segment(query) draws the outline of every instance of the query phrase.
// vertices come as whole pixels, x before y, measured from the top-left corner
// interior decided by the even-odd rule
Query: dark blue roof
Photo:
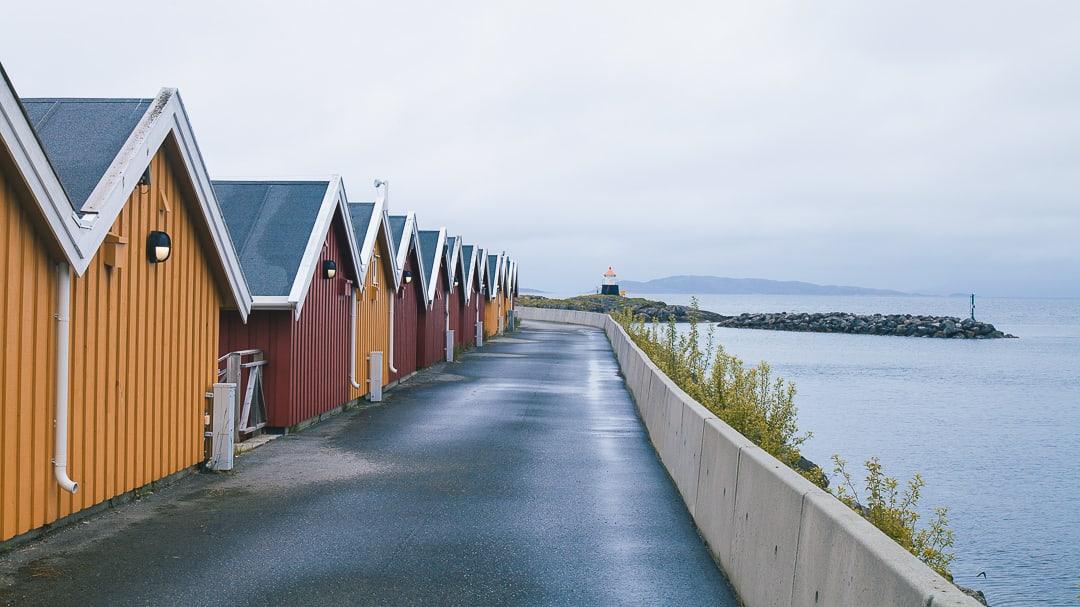
[[[427,277],[430,285],[436,281],[438,277],[434,275],[437,256],[436,250],[440,232],[438,231],[419,231],[420,247],[423,258],[422,262],[425,274]]]
[[[292,181],[286,182],[264,181],[214,181],[213,186],[249,286],[253,296],[276,296],[289,295],[323,200],[330,184],[326,181]]]
[[[389,218],[389,223],[391,235],[393,239],[393,245],[395,248],[395,257],[397,252],[396,248],[400,246],[403,237],[406,220],[406,216],[400,215],[391,215]]]
[[[21,101],[48,157],[72,203],[77,209],[81,209],[153,101],[152,99],[80,99],[28,98]]]
[[[461,254],[464,267],[469,268],[473,262],[474,246],[472,245],[463,245]]]
[[[498,255],[488,255],[488,274],[493,284],[498,284],[498,278],[496,274],[498,263]]]
[[[365,203],[349,203],[348,208],[352,227],[358,247],[362,247],[371,221],[375,205],[366,201]]]

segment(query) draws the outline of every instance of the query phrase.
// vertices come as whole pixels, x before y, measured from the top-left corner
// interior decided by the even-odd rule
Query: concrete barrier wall
[[[585,325],[602,329],[606,333],[648,435],[707,544],[746,607],[858,606],[979,607],[978,603],[947,582],[849,508],[753,444],[689,396],[655,366],[619,325],[607,315],[586,312],[520,307],[516,309],[521,319]]]

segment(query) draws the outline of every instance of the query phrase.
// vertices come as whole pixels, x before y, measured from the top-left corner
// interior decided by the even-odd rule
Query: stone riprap
[[[715,323],[720,327],[789,331],[964,339],[1015,338],[989,323],[954,317],[904,314],[882,315],[861,315],[840,312],[818,313],[745,313],[735,316],[727,316],[704,310],[695,310],[689,306],[669,304],[659,301],[610,295],[585,295],[564,299],[548,298],[540,296],[520,296],[516,301],[518,305],[528,307],[571,310],[606,314],[625,309],[649,321],[667,322],[672,319],[676,322],[689,322],[695,315],[698,322]]]
[[[606,314],[625,309],[629,309],[636,315],[663,322],[673,319],[677,322],[688,322],[693,312],[690,306],[669,304],[659,301],[610,295],[592,294],[561,299],[532,295],[523,295],[515,299],[516,304],[522,306],[540,308],[573,310]],[[697,319],[703,322],[719,321],[728,318],[712,312],[697,310]]]
[[[963,339],[987,339],[1016,337],[998,330],[993,324],[973,320],[950,317],[904,314],[885,315],[881,314],[865,315],[838,312],[830,313],[780,313],[745,314],[724,317],[716,323],[721,327],[790,331],[879,335]]]

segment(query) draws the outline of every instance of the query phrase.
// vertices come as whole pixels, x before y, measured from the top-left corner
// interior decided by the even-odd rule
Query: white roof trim
[[[446,233],[446,227],[440,227],[438,231],[438,236],[434,258],[432,272],[425,289],[426,299],[426,304],[429,310],[432,308],[438,283],[438,279],[439,273],[442,268],[445,247]],[[421,257],[421,264],[423,262]]]
[[[196,195],[198,206],[206,223],[233,297],[242,318],[246,321],[252,305],[252,298],[210,181],[184,106],[176,89],[163,88],[155,98],[83,206],[82,212],[97,215],[87,229],[80,229],[77,247],[83,255],[72,262],[77,274],[83,275],[108,232],[126,204],[133,189],[168,136],[173,133],[182,159]]]
[[[393,241],[389,225],[389,216],[384,199],[380,198],[375,201],[371,217],[358,255],[362,266],[361,277],[366,277],[373,257],[376,241],[381,233],[387,245],[387,250],[389,255],[397,254],[393,249]],[[400,273],[395,261],[389,261],[395,289],[400,285]]]
[[[396,256],[396,264],[399,272],[403,272],[411,243],[412,244],[417,258],[417,270],[420,279],[421,291],[426,298],[428,290],[426,273],[424,268],[422,250],[419,237],[415,213],[410,211],[406,215],[406,221],[403,230],[401,242],[396,243],[398,250]],[[404,280],[402,277],[402,285]]]
[[[465,245],[461,244],[460,251],[461,264],[463,275],[462,279],[465,286],[465,301],[468,302],[472,293],[472,288],[473,278],[475,274],[475,261],[478,248],[473,244],[473,256],[466,268],[466,262],[463,249]]]
[[[395,245],[391,231],[388,210],[384,208],[381,214],[381,232],[385,240],[387,247],[387,255],[392,257],[387,261],[393,277],[395,290],[400,286],[402,280],[401,271],[392,258],[395,253],[394,249]]]
[[[449,290],[452,294],[455,290],[454,285],[454,279],[457,278],[459,283],[464,281],[463,271],[459,272],[459,267],[462,267],[463,263],[461,256],[462,245],[460,236],[456,236],[454,247],[446,247],[445,260],[447,263],[449,283]]]
[[[277,309],[279,310],[292,309],[296,306],[288,296],[253,296],[253,309]]]
[[[497,258],[495,271],[495,275],[489,289],[488,299],[494,299],[498,292],[502,283],[502,268],[503,256],[501,253],[496,256]],[[485,254],[484,260],[485,268],[488,268],[488,256],[493,254]],[[493,279],[489,274],[489,281]]]
[[[323,245],[332,226],[335,213],[340,212],[342,220],[347,222],[349,217],[346,195],[342,179],[336,175],[332,175],[307,243],[291,289],[288,298],[295,306],[295,317],[299,318],[308,292],[319,262]],[[358,248],[352,226],[346,225],[344,231],[346,236],[349,254],[355,271],[363,276],[363,265],[358,257]]]
[[[481,287],[480,293],[482,294],[484,285],[488,283],[490,291],[490,278],[488,275],[486,258],[487,260],[487,251],[477,246],[475,253],[475,258],[477,266],[477,269],[480,273],[479,280]]]
[[[81,237],[85,228],[80,227],[74,208],[24,112],[20,100],[6,75],[0,66],[0,125],[0,139],[8,150],[16,167],[35,200],[37,207],[50,230],[57,244],[70,264],[76,268],[76,273],[81,275],[88,264],[93,252],[85,249]]]

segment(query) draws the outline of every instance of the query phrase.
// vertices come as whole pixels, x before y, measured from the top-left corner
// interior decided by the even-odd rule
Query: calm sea
[[[1021,338],[1005,340],[953,340],[718,329],[719,340],[727,350],[749,362],[768,361],[777,373],[797,384],[800,428],[814,433],[803,453],[830,471],[832,454],[840,454],[853,467],[876,455],[890,474],[905,480],[917,471],[927,483],[921,504],[928,515],[934,506],[947,506],[956,541],[953,570],[957,583],[982,589],[992,606],[1045,605],[1077,607],[1080,581],[1080,299],[979,298],[975,316]],[[903,297],[744,296],[700,296],[701,308],[724,314],[789,311],[805,312],[910,313],[968,316],[968,301],[963,298]],[[646,298],[686,304],[690,294],[650,295]]]

